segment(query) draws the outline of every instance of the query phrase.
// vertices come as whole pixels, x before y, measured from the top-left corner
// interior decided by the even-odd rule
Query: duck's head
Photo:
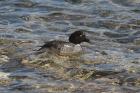
[[[88,42],[89,44],[90,41],[86,36],[84,32],[82,31],[76,31],[72,33],[69,38],[69,42],[73,43],[74,44],[79,44],[83,42]]]

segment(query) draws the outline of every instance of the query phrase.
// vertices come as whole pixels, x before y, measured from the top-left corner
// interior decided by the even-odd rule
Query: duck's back
[[[69,42],[55,40],[53,41],[46,42],[42,47],[41,45],[41,48],[37,51],[41,51],[45,49],[46,50],[47,49],[51,50],[55,49],[60,50],[62,46],[63,48],[64,44],[67,44]]]

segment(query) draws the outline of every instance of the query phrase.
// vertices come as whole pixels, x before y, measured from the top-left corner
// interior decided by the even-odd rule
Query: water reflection
[[[83,92],[86,93],[90,93],[94,91],[98,93],[105,92],[112,92],[122,93],[127,92],[135,93],[140,91],[140,81],[139,77],[140,69],[140,30],[139,32],[140,25],[140,21],[139,10],[140,0],[19,0],[0,0],[0,77],[0,91],[3,93],[12,93],[19,92],[32,93],[61,92],[79,93]],[[86,32],[92,43],[90,44],[81,44],[83,48],[84,52],[79,55],[73,56],[52,55],[48,54],[34,55],[36,49],[45,42],[56,39],[63,40],[67,40],[69,34],[74,31],[79,29]]]

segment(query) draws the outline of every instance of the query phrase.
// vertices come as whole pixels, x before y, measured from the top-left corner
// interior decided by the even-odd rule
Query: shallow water
[[[140,0],[0,0],[0,92],[5,93],[62,93],[94,93],[102,93],[100,92],[109,93],[140,93]],[[80,29],[85,31],[87,35],[91,40],[91,44],[86,43],[82,44],[84,52],[80,55],[70,57],[66,56],[55,56],[43,54],[39,56],[34,55],[35,50],[46,41],[57,39],[63,40],[67,40],[68,35],[74,31]]]

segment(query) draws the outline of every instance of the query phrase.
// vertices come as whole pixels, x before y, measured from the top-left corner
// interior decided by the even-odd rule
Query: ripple
[[[105,35],[111,38],[116,38],[125,37],[129,35],[127,34],[121,34],[108,32],[104,32],[104,36]]]
[[[33,2],[32,2],[28,0],[29,1],[24,2],[26,1],[22,2],[17,2],[13,4],[17,7],[27,8],[31,8],[35,6],[37,4]]]
[[[82,0],[65,0],[65,1],[73,4],[77,4],[82,3]]]
[[[140,0],[123,0],[125,1],[119,0],[112,0],[113,2],[127,6],[139,6],[140,2]]]
[[[92,93],[93,91],[98,93],[105,92],[109,93],[113,91],[119,93],[130,92],[132,93],[139,92],[139,75],[140,71],[139,67],[140,61],[139,55],[140,57],[140,21],[139,10],[140,0],[19,0],[0,0],[0,66],[0,70],[5,78],[1,80],[0,85],[0,91],[7,93],[23,92],[28,93],[42,93],[51,92],[86,93]],[[69,34],[76,30],[81,30],[87,33],[88,38],[90,38],[91,42],[90,44],[84,43],[80,44],[83,48],[83,52],[79,54],[70,56],[62,55],[52,55],[46,52],[40,55],[36,55],[36,49],[45,42],[56,39],[63,40],[67,40]],[[8,78],[5,76],[8,75]]]

